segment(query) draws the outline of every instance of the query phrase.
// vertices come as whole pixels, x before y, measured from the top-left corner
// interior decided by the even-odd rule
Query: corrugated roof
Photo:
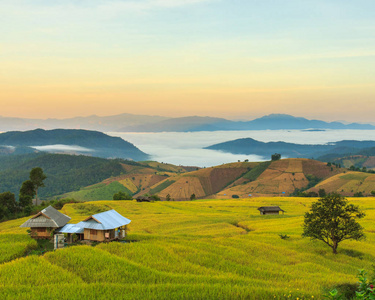
[[[258,210],[262,212],[277,211],[285,211],[283,210],[278,206],[262,206],[264,207],[259,207]]]
[[[71,218],[63,214],[51,206],[48,206],[48,207],[44,209],[24,223],[19,227],[31,227],[29,228],[43,227],[58,228],[64,226]]]
[[[132,221],[124,217],[114,210],[110,210],[105,212],[90,216],[90,217],[83,221],[77,224],[78,225],[85,228],[99,230],[103,230],[114,229],[128,224]]]
[[[76,233],[76,234],[80,233],[84,233],[84,229],[82,226],[81,228],[79,224],[67,224],[59,230],[57,231],[60,233]]]

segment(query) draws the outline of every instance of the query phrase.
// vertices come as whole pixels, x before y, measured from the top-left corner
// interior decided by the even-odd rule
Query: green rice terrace
[[[0,223],[0,299],[320,299],[332,289],[353,286],[357,281],[358,269],[365,269],[371,273],[375,259],[375,198],[349,198],[349,202],[360,206],[367,216],[360,220],[367,238],[360,241],[343,241],[339,246],[337,256],[324,243],[301,237],[303,217],[315,199],[305,198],[273,197],[263,198],[220,200],[201,200],[181,202],[169,202],[103,201],[66,204],[60,212],[72,217],[71,223],[82,221],[97,209],[113,209],[131,220],[127,241],[104,243],[93,245],[76,245],[54,251],[36,254],[37,242],[29,237],[25,228],[18,227],[29,218],[24,218]],[[274,215],[259,215],[258,206],[279,205],[286,214]]]

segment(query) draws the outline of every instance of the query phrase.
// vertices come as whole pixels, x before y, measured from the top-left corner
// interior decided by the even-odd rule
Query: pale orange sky
[[[67,0],[54,3],[4,0],[1,4],[0,17],[2,28],[8,29],[1,34],[0,55],[0,116],[36,118],[61,118],[94,115],[111,115],[123,113],[162,115],[174,117],[193,115],[249,119],[272,113],[282,113],[328,121],[341,120],[361,122],[374,122],[375,102],[375,21],[371,13],[375,10],[374,1],[362,0],[357,1],[320,0],[310,3],[293,0],[284,3],[267,0],[260,2],[242,0],[242,5],[231,5],[230,1],[208,0],[168,0],[110,1],[94,0],[87,4]]]

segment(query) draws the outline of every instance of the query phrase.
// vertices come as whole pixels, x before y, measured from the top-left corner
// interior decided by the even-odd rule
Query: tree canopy
[[[36,201],[36,205],[38,205],[38,190],[40,187],[44,187],[44,181],[47,177],[43,172],[42,168],[38,167],[34,167],[30,172],[30,180],[34,186],[35,196]]]
[[[338,244],[344,240],[352,239],[355,240],[359,240],[364,237],[363,228],[356,220],[365,216],[365,214],[359,208],[359,207],[349,203],[345,198],[338,194],[330,194],[319,199],[313,203],[310,211],[305,214],[303,228],[303,236],[322,241],[332,248],[333,253],[337,253]]]
[[[132,200],[133,198],[132,196],[125,192],[121,191],[118,191],[120,192],[114,194],[113,196],[113,200]]]

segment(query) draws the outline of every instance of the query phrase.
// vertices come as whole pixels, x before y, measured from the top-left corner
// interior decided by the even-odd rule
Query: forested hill
[[[79,188],[94,184],[112,176],[117,176],[126,173],[123,165],[139,165],[135,162],[118,159],[105,159],[78,155],[51,154],[43,153],[7,156],[0,156],[0,192],[10,191],[18,195],[22,182],[28,179],[30,170],[35,167],[41,167],[46,175],[45,187],[39,189],[39,194],[42,199],[56,195],[79,189]]]
[[[101,132],[95,131],[67,129],[61,129],[49,130],[37,129],[29,131],[13,131],[0,134],[0,146],[9,146],[16,151],[20,147],[38,147],[39,150],[51,152],[85,154],[98,157],[113,158],[120,158],[138,160],[147,160],[149,156],[140,150],[132,144],[118,137],[111,137]]]
[[[318,157],[334,153],[336,155],[342,153],[356,153],[359,151],[375,147],[375,141],[351,141],[353,140],[342,141],[326,144],[318,144],[314,145],[289,143],[283,142],[263,142],[255,140],[251,138],[243,138],[213,145],[205,148],[208,149],[218,150],[235,154],[256,154],[265,157],[269,157],[275,153],[280,153],[283,157],[306,158]]]

